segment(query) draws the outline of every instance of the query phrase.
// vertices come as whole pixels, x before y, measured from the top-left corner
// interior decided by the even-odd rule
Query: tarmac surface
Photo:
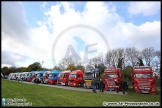
[[[92,89],[90,89],[78,87],[64,86],[53,85],[47,84],[40,84],[42,83],[36,84],[32,82],[20,81],[18,82],[22,83],[31,84],[42,86],[45,86],[59,88],[71,90],[81,91],[88,92],[92,92],[93,94]],[[116,91],[109,91],[99,92],[98,88],[97,91],[96,89],[97,93],[111,94],[121,95],[126,95],[127,93],[126,91],[125,94],[123,94],[122,90],[121,92],[120,90],[118,94]],[[15,81],[16,80],[9,80],[11,81]],[[18,81],[16,81],[16,82],[17,82]]]

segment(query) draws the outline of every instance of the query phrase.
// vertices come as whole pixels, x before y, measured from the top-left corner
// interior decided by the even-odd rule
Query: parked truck
[[[83,70],[76,70],[71,72],[69,77],[68,86],[82,86],[84,84],[84,80],[83,75],[84,74]]]
[[[50,72],[51,71],[46,71],[43,75],[41,82],[43,84],[47,84],[48,83],[48,79]]]
[[[18,81],[22,81],[23,74],[21,73],[16,73],[16,80]]]
[[[33,82],[36,77],[36,73],[37,75],[38,71],[32,71],[28,74],[27,79],[28,82]]]
[[[62,70],[53,70],[53,71],[49,73],[48,82],[48,83],[54,85],[52,84],[57,85],[57,82],[58,76],[61,71]]]
[[[15,80],[16,78],[16,73],[11,73],[8,75],[8,79],[11,80]]]
[[[100,74],[100,70],[97,68],[93,68],[95,69],[87,70],[84,72],[84,87],[87,88],[92,88],[91,82],[92,84],[92,79],[95,79],[93,78],[97,79],[97,88],[99,88],[99,84]]]
[[[30,72],[22,72],[23,81],[27,81],[27,78]]]
[[[117,87],[115,83],[116,80],[118,83],[119,90],[121,90],[121,86],[119,85],[121,85],[122,77],[122,72],[120,68],[117,68],[113,66],[109,66],[108,68],[104,70],[104,78],[105,90],[114,91],[118,88]]]
[[[132,70],[132,73],[130,73],[130,77],[132,78],[132,82],[134,91],[140,93],[144,93],[157,94],[156,84],[155,83],[155,79],[157,78],[156,74],[153,73],[152,68],[153,67],[145,66],[134,66]]]
[[[37,79],[38,83],[42,83],[41,82],[43,79],[43,74],[47,71],[43,70],[41,71],[39,71],[36,76],[36,80],[37,78],[38,80]]]
[[[57,80],[57,85],[63,85],[68,86],[69,77],[71,72],[70,70],[68,70],[60,72]]]

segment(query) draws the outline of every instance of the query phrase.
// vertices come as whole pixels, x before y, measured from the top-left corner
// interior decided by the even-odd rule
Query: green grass
[[[2,87],[2,97],[5,98],[13,98],[11,99],[18,98],[25,98],[27,102],[32,102],[32,106],[103,106],[103,103],[104,101],[109,102],[122,102],[126,101],[133,102],[162,102],[160,101],[161,95],[161,90],[162,89],[158,88],[158,93],[157,95],[147,94],[142,94],[133,92],[132,88],[128,90],[126,95],[110,94],[95,93],[89,92],[75,91],[71,90],[67,90],[59,88],[50,87],[37,85],[21,83],[19,82],[5,80],[1,80],[2,82],[1,89]]]

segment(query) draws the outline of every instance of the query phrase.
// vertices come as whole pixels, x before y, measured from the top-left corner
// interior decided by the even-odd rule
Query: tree
[[[18,69],[17,67],[17,72],[27,72],[27,68],[25,67],[19,67]]]
[[[90,60],[89,65],[96,66],[99,64],[104,64],[104,62],[103,55],[101,54],[91,59]]]
[[[129,60],[128,62],[132,63],[131,64],[131,66],[135,66],[135,64],[138,60],[137,59],[139,53],[138,52],[135,47],[131,47],[133,48],[126,48],[126,55]],[[129,65],[128,64],[128,66],[129,66]]]
[[[74,64],[69,64],[67,68],[67,70],[69,70],[74,71],[76,68]]]
[[[86,70],[90,70],[94,68],[94,66],[90,64],[87,64],[86,67],[85,71]]]
[[[122,66],[123,58],[119,58],[118,60],[118,64],[117,67],[122,69]]]
[[[56,66],[54,66],[53,70],[61,70],[60,67]]]
[[[145,61],[146,61],[146,65],[149,66],[150,66],[150,64],[152,60],[155,56],[155,51],[153,47],[148,47],[150,48],[146,48],[142,50],[142,55]]]
[[[78,65],[77,64],[76,69],[85,71],[85,67],[82,65]]]
[[[6,66],[4,66],[1,70],[2,74],[4,75],[8,75],[9,73],[9,68]]]
[[[124,53],[125,55],[124,50],[123,48],[117,48],[119,49],[115,49],[111,51],[107,52],[105,59],[105,60],[109,67],[111,65],[116,67],[117,65],[118,67],[119,59],[120,61],[123,57],[124,59]],[[119,64],[120,65],[123,65],[121,64],[123,63]],[[121,67],[122,67],[123,66],[121,66]]]
[[[30,65],[29,65],[27,70],[30,72],[31,71],[37,71],[41,70],[42,67],[40,63],[38,62],[36,62],[34,63]]]
[[[141,57],[138,58],[139,62],[136,62],[140,65],[138,66],[144,66],[144,65],[143,61]]]
[[[102,63],[98,64],[98,65],[99,66],[95,65],[95,68],[99,68],[101,73],[103,73],[106,67],[103,63]]]
[[[75,62],[75,61],[73,57],[67,57],[69,58],[64,58],[61,60],[60,61],[58,65],[61,70],[64,70],[68,68],[68,65],[76,63]]]
[[[124,69],[123,69],[122,73],[123,79],[127,81],[131,81],[130,73],[132,72],[132,66],[128,66]]]
[[[157,51],[155,52],[155,55],[159,59],[157,60],[159,62],[159,68],[160,68],[159,70],[160,73],[161,74],[161,51]],[[160,76],[161,76],[161,75]]]
[[[18,69],[14,66],[11,66],[8,68],[10,72],[15,73],[13,72],[18,72],[16,70]]]

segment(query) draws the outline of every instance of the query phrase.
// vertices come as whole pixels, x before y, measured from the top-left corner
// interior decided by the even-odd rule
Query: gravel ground
[[[52,87],[65,89],[72,90],[82,91],[87,92],[92,92],[92,89],[81,88],[79,87],[80,88],[76,87],[64,86],[53,85],[45,84],[41,84],[39,83],[38,85],[40,86],[45,86]],[[97,90],[97,93],[112,94],[120,95],[124,95],[127,94],[127,92],[125,92],[125,94],[122,93],[122,91],[119,91],[119,93],[116,93],[116,91],[110,91],[112,92],[109,91],[99,92],[99,90]],[[34,84],[33,82],[32,82],[18,81],[21,83],[32,84]],[[10,80],[13,81],[15,80]],[[36,85],[37,85],[38,84],[35,84]]]

